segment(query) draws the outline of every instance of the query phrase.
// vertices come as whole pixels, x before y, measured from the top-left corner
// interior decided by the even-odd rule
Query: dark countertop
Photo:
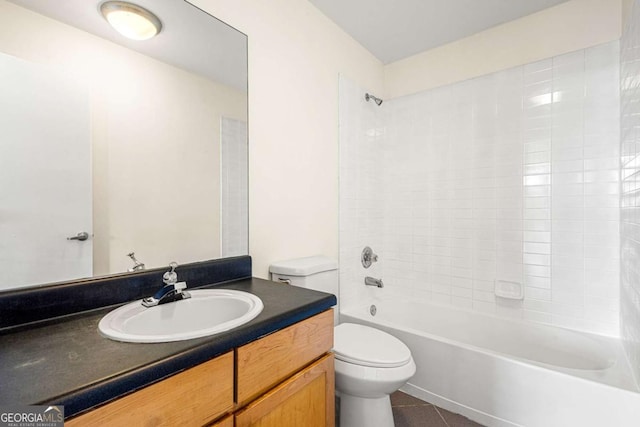
[[[38,324],[0,332],[0,405],[13,405],[56,404],[65,406],[65,417],[69,417],[158,381],[168,376],[197,365],[225,352],[321,312],[336,304],[336,297],[326,293],[284,285],[256,278],[251,278],[208,287],[236,289],[252,293],[260,297],[265,305],[262,313],[250,322],[233,330],[208,337],[167,343],[147,344],[117,342],[100,335],[97,328],[99,320],[116,306],[107,307],[50,320]]]

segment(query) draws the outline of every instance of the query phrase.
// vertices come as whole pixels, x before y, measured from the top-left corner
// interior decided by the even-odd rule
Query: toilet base
[[[353,396],[343,393],[338,393],[340,400],[340,427],[394,427],[394,422],[389,394],[383,397],[373,398],[366,398]]]

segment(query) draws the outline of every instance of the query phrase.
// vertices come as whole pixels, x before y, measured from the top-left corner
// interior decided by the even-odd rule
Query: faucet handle
[[[134,262],[134,266],[127,270],[130,272],[135,272],[140,271],[145,269],[145,264],[137,260],[134,252],[131,252],[126,255]]]
[[[177,274],[175,271],[178,265],[176,262],[172,262],[168,265],[171,269],[171,270],[164,273],[163,276],[163,282],[167,285],[175,285],[178,279],[177,278]]]
[[[372,264],[373,263],[378,261],[378,255],[374,253],[372,249],[368,246],[366,246],[363,250],[361,254],[361,262],[364,268],[369,268]]]

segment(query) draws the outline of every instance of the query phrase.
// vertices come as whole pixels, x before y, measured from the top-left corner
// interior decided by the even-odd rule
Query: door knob
[[[88,233],[83,231],[84,232],[80,232],[76,234],[78,235],[71,237],[67,237],[67,240],[73,240],[84,241],[88,239],[89,238],[89,234]]]

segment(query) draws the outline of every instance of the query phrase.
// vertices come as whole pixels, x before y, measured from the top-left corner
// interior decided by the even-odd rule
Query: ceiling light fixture
[[[162,24],[158,17],[151,12],[137,5],[121,1],[108,1],[100,4],[100,12],[113,28],[125,37],[135,40],[146,40],[151,38],[158,34],[162,28]]]

